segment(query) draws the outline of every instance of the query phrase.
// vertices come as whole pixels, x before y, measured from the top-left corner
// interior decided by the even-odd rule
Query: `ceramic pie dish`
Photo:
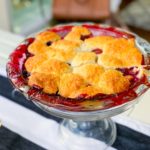
[[[149,88],[149,81],[147,65],[149,65],[149,44],[134,34],[121,29],[104,25],[90,24],[82,24],[78,25],[62,25],[47,29],[38,33],[33,36],[26,39],[18,46],[10,56],[7,65],[7,70],[8,76],[15,88],[22,92],[29,99],[55,109],[72,112],[85,112],[89,111],[92,112],[102,110],[107,110],[126,105],[133,102]]]

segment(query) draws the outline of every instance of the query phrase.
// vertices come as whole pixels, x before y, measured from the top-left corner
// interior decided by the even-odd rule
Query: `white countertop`
[[[16,35],[6,32],[0,30],[0,61],[0,68],[5,68],[8,56],[15,48],[23,39],[24,37]],[[132,118],[136,119],[145,123],[146,123],[150,124],[150,117],[148,117],[150,113],[150,90],[145,93],[145,94],[141,99],[141,100],[138,104],[137,103],[133,109],[126,112],[120,115],[128,115]]]
[[[18,44],[25,38],[23,37],[18,35],[12,34],[8,32],[0,30],[0,36],[1,34],[0,39],[0,67],[5,67],[9,54],[16,48],[17,44]]]

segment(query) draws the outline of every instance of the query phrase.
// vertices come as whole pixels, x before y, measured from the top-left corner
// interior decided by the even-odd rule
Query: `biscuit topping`
[[[88,28],[80,26],[74,26],[63,38],[55,32],[49,31],[45,31],[38,34],[35,38],[34,42],[28,46],[28,52],[34,55],[27,58],[24,65],[27,71],[30,75],[28,78],[28,85],[32,87],[37,86],[41,88],[45,93],[52,94],[58,94],[61,96],[68,98],[77,98],[84,94],[86,98],[92,96],[99,94],[116,94],[128,90],[131,84],[132,77],[128,75],[123,74],[118,68],[123,68],[135,66],[139,67],[142,63],[142,55],[135,45],[135,40],[133,37],[128,39],[121,37],[117,38],[112,36],[102,36],[104,35],[93,36],[91,31]]]

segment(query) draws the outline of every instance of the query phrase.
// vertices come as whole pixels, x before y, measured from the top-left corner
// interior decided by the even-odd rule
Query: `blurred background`
[[[104,23],[122,27],[130,30],[137,33],[148,40],[150,40],[150,0],[0,0],[0,11],[1,9],[0,18],[0,30],[7,30],[7,31],[26,36],[43,28],[51,26],[56,24],[69,22],[90,21],[98,23]]]

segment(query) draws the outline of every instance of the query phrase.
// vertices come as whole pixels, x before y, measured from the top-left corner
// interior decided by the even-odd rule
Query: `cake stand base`
[[[60,127],[60,139],[67,148],[68,149],[74,150],[87,149],[92,149],[97,150],[106,149],[113,144],[116,138],[116,126],[114,122],[110,119],[106,119],[95,121],[75,121],[67,119],[64,119],[61,124]]]

